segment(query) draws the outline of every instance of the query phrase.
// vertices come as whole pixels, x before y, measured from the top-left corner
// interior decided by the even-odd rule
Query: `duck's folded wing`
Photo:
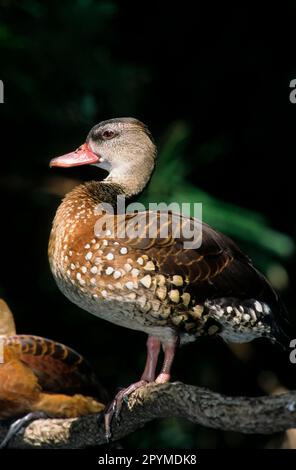
[[[159,212],[152,213],[147,211],[139,214],[127,214],[125,221],[125,229],[128,236],[124,242],[135,249],[146,253],[154,262],[158,270],[162,274],[170,276],[180,275],[188,285],[188,290],[196,295],[202,301],[207,298],[226,296],[245,298],[252,297],[274,304],[278,301],[277,296],[264,276],[255,269],[249,257],[244,254],[231,239],[198,220],[170,212],[163,215]],[[137,235],[133,236],[132,227],[135,226]]]
[[[104,392],[97,380],[92,369],[82,356],[72,349],[60,343],[41,337],[29,335],[15,335],[4,338],[4,354],[10,357],[15,356],[28,366],[36,375],[43,390],[68,393],[73,393],[79,391],[82,393],[93,393],[100,398],[104,399]]]

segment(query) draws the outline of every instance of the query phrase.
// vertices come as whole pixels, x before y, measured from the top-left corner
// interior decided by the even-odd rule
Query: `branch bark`
[[[113,423],[113,441],[118,440],[140,428],[153,419],[168,417],[180,417],[207,427],[244,433],[252,433],[269,434],[283,431],[296,427],[296,391],[274,396],[252,397],[231,397],[212,392],[202,388],[177,382],[161,385],[153,384],[140,388],[130,396],[127,404],[123,406],[120,423]],[[9,447],[14,448],[82,448],[106,443],[104,433],[102,417],[92,415],[83,418],[73,419],[39,419],[31,423],[10,442]],[[8,428],[2,421],[0,425],[0,438],[3,438]]]

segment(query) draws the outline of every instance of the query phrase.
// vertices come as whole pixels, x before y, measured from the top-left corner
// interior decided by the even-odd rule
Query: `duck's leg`
[[[104,417],[105,423],[105,431],[106,439],[109,440],[111,436],[111,426],[112,420],[114,416],[118,421],[122,405],[124,400],[133,392],[142,386],[155,380],[155,373],[159,355],[160,349],[160,341],[157,337],[149,336],[147,342],[147,352],[146,363],[145,368],[140,380],[121,390],[120,390],[111,403],[106,412]]]
[[[146,363],[144,371],[141,377],[141,381],[143,381],[148,382],[146,383],[153,382],[155,379],[155,373],[158,360],[158,358],[160,350],[160,340],[157,338],[152,336],[148,336],[147,345],[147,352]]]
[[[174,340],[168,343],[163,345],[164,355],[164,359],[161,371],[160,372],[155,381],[155,382],[160,384],[162,383],[166,383],[170,381],[170,374],[172,365],[174,360],[176,349],[179,343],[179,338],[175,336]]]
[[[6,447],[13,437],[17,435],[19,431],[20,431],[33,421],[38,419],[47,418],[48,416],[46,413],[38,411],[34,411],[36,412],[31,412],[26,415],[23,417],[18,419],[11,424],[8,431],[6,435],[0,444],[0,449],[2,449]]]

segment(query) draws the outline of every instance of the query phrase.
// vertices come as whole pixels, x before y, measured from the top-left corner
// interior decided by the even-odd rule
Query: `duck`
[[[106,401],[106,393],[99,383],[87,361],[78,353],[69,347],[50,339],[26,334],[16,334],[15,324],[12,312],[4,299],[0,299],[0,420],[14,420],[19,417],[25,415],[13,423],[4,439],[0,444],[0,448],[5,447],[11,439],[28,421],[41,416],[48,416],[58,418],[74,418],[102,412],[106,406],[99,400]],[[97,398],[85,395],[83,391],[91,391]]]
[[[172,365],[177,347],[203,336],[219,336],[226,341],[242,343],[261,337],[269,338],[272,342],[287,343],[289,335],[289,323],[283,303],[269,282],[232,240],[200,220],[170,211],[148,210],[122,211],[119,207],[122,200],[129,203],[136,200],[148,184],[155,169],[157,150],[152,136],[146,125],[134,118],[114,118],[96,124],[89,132],[84,143],[75,151],[53,158],[50,163],[51,167],[73,167],[83,165],[90,165],[107,171],[107,176],[101,181],[95,180],[80,184],[67,194],[58,208],[53,223],[49,244],[49,259],[52,273],[59,288],[68,299],[86,311],[100,318],[133,330],[142,331],[148,335],[146,364],[140,380],[119,392],[106,413],[106,435],[111,436],[110,428],[113,414],[119,412],[124,398],[139,387],[151,382],[164,383],[170,381]],[[196,244],[189,247],[180,227],[191,227],[199,233]],[[164,354],[163,363],[158,375],[156,371],[161,347]],[[147,227],[151,226],[151,216],[156,223],[154,231],[147,233]],[[164,236],[161,232],[165,226],[167,230]],[[164,211],[166,216],[165,223],[162,218]]]

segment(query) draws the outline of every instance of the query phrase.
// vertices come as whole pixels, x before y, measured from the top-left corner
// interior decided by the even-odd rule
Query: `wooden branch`
[[[296,391],[274,396],[255,397],[229,397],[201,388],[176,382],[162,385],[151,384],[139,389],[130,396],[127,404],[123,406],[120,423],[113,423],[113,441],[120,439],[140,428],[153,419],[168,417],[181,417],[204,426],[224,430],[229,430],[242,433],[256,433],[267,434],[279,432],[296,427]],[[82,448],[106,443],[104,433],[102,417],[92,415],[83,418],[75,419],[39,419],[31,423],[10,442],[9,447],[14,448]],[[2,422],[0,426],[0,438],[3,438],[7,430],[7,425]]]

